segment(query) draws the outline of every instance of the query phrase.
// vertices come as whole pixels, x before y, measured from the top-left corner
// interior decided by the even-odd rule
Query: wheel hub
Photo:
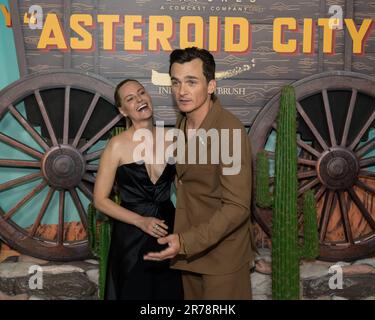
[[[81,153],[76,149],[68,145],[60,145],[59,147],[55,147],[48,151],[43,159],[42,170],[45,178],[51,186],[60,189],[69,189],[75,187],[80,183],[85,172],[85,161]]]
[[[350,151],[344,148],[339,147],[335,147],[324,153],[318,161],[317,172],[318,170],[318,176],[321,182],[328,188],[337,190],[340,189],[345,189],[351,187],[357,179],[359,170],[359,164],[357,159],[355,155]]]

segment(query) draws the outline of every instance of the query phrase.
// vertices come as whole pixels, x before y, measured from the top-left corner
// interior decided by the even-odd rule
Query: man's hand
[[[144,260],[147,260],[160,261],[173,258],[179,253],[180,247],[180,243],[178,234],[172,234],[165,237],[160,238],[157,240],[159,244],[168,244],[168,248],[165,249],[159,252],[150,252],[143,256]]]

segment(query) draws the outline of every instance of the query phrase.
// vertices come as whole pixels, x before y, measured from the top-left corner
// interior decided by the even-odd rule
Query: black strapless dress
[[[149,252],[159,251],[167,247],[157,243],[157,239],[145,233],[140,228],[113,219],[112,235],[108,261],[105,295],[105,299],[110,300],[116,299],[131,300],[170,300],[183,299],[183,293],[181,275],[179,270],[169,269],[169,259],[161,262],[143,260],[143,255]],[[155,185],[150,179],[144,162],[138,163],[122,164],[117,170],[116,179],[122,202],[121,206],[146,217],[156,217],[165,221],[169,228],[169,234],[173,231],[175,209],[170,199],[171,184],[175,175],[175,166],[168,163]]]

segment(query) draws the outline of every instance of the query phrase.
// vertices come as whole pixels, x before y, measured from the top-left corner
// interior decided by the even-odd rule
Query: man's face
[[[216,80],[211,80],[208,84],[203,72],[203,63],[201,59],[195,59],[193,60],[182,64],[178,63],[174,63],[171,68],[171,72],[172,92],[180,111],[187,113],[193,112],[198,109],[203,105],[209,104],[211,97],[211,95],[214,91],[216,87]]]

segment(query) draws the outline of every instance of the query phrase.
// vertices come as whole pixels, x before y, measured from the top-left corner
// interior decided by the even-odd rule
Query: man
[[[199,164],[199,158],[195,164],[177,162],[177,200],[174,233],[158,240],[162,244],[168,243],[168,248],[160,252],[149,253],[144,258],[150,260],[162,260],[174,257],[172,267],[183,270],[183,282],[185,299],[251,299],[250,266],[253,256],[250,216],[251,186],[251,156],[249,140],[243,125],[234,115],[222,108],[214,93],[216,88],[215,73],[215,62],[213,56],[206,50],[193,47],[174,50],[170,56],[170,73],[172,84],[172,93],[182,114],[175,126],[184,132],[187,145],[198,136],[193,129],[217,130],[219,134],[219,144],[212,140],[197,139],[199,147],[205,146],[209,160],[207,164]],[[234,155],[239,155],[239,167],[236,173],[230,172],[225,173],[225,169],[229,169],[229,165],[220,159],[219,163],[213,163],[211,153],[213,146],[221,146],[223,129],[229,129],[229,147]],[[237,139],[233,140],[234,134],[237,129]],[[234,145],[238,145],[237,150],[233,150]],[[189,152],[196,150],[190,147]]]

